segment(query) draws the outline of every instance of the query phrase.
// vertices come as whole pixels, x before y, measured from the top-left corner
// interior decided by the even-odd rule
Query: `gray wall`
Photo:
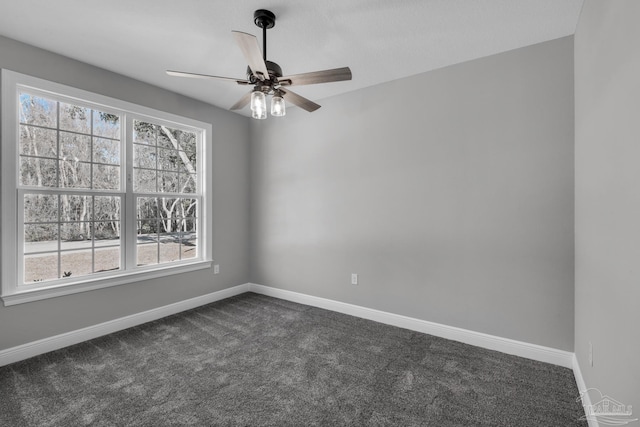
[[[640,307],[640,112],[640,3],[636,0],[596,1],[586,0],[575,36],[575,136],[575,191],[576,309],[575,350],[587,387],[593,387],[627,405],[633,405],[634,419],[640,416]],[[588,355],[589,341],[593,344],[594,366],[590,367]]]
[[[285,120],[252,121],[251,170],[251,281],[257,283],[570,351],[573,347],[574,296],[573,101],[573,38],[569,37],[449,67],[321,101],[323,108],[312,114],[291,108]],[[351,272],[360,274],[360,285],[349,285]]]
[[[246,118],[153,86],[4,38],[0,36],[0,67],[46,79],[141,105],[211,123],[213,128],[213,256],[221,266],[221,274],[214,276],[210,269],[187,274],[125,285],[9,307],[0,306],[0,350],[176,302],[247,282],[249,266],[248,262],[249,152],[250,133]]]

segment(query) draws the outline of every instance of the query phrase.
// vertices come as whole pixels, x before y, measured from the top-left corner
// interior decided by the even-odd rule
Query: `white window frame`
[[[202,269],[211,268],[212,260],[212,197],[210,188],[212,164],[212,124],[183,117],[34,77],[2,69],[1,82],[2,107],[1,160],[0,197],[2,209],[0,217],[1,231],[0,259],[2,287],[0,296],[6,306],[124,284]],[[101,191],[93,193],[108,195],[116,193],[122,196],[121,250],[121,270],[34,284],[24,284],[20,282],[19,266],[22,255],[23,235],[19,232],[24,228],[18,210],[22,205],[20,198],[26,190],[19,187],[18,138],[19,134],[18,95],[21,90],[68,102],[76,102],[102,111],[115,112],[122,116],[121,133],[121,189]],[[141,120],[174,128],[196,132],[200,137],[197,154],[198,183],[197,188],[202,201],[198,221],[198,258],[162,264],[136,266],[135,254],[136,238],[135,197],[132,180],[133,164],[133,147],[132,140],[134,120]],[[176,197],[176,193],[167,193],[167,195]],[[185,193],[180,197],[189,197]]]

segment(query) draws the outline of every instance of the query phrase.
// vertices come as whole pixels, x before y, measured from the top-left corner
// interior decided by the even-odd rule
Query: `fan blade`
[[[262,81],[269,78],[269,74],[256,37],[250,34],[238,31],[232,31],[233,34],[248,63],[251,70],[256,78]]]
[[[229,109],[231,110],[238,110],[244,108],[250,101],[252,92],[248,92]]]
[[[349,67],[343,67],[334,69],[312,72],[288,76],[283,77],[278,79],[278,82],[282,85],[305,85],[331,82],[351,80],[352,78],[352,74]]]
[[[279,89],[284,95],[284,99],[300,107],[309,112],[313,112],[322,106],[313,102],[291,91],[281,88]]]
[[[222,80],[233,81],[241,85],[246,85],[251,83],[248,80],[217,76],[202,74],[183,72],[171,70],[167,70],[166,73],[171,76],[182,77],[198,78],[207,79],[217,79]]]

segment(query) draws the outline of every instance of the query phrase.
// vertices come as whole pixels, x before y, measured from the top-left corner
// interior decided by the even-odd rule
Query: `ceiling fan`
[[[240,110],[250,103],[253,118],[260,119],[265,119],[267,115],[266,95],[271,95],[271,116],[285,116],[285,99],[307,111],[313,112],[321,106],[283,87],[351,80],[352,76],[351,70],[346,67],[286,76],[283,76],[281,67],[274,62],[267,60],[267,29],[274,28],[276,16],[270,11],[261,9],[254,12],[254,24],[262,29],[263,35],[263,50],[261,54],[257,38],[253,35],[238,31],[232,31],[236,41],[248,63],[246,79],[238,79],[234,78],[167,70],[167,74],[172,76],[232,81],[240,85],[253,85],[254,89],[248,93],[232,106],[229,110]]]

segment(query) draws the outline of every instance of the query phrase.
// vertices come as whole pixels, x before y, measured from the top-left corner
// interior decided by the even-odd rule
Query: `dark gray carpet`
[[[587,426],[578,419],[583,415],[573,375],[570,370],[295,303],[249,293],[0,368],[0,426],[177,426],[188,425],[305,426],[309,425],[432,426]]]

